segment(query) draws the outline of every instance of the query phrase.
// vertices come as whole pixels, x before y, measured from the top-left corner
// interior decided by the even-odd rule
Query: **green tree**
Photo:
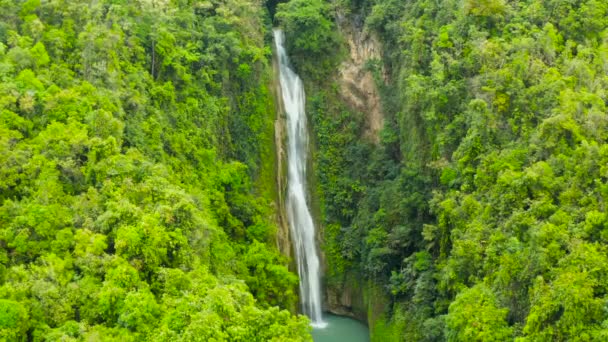
[[[333,21],[332,11],[329,3],[323,0],[293,0],[283,3],[279,3],[277,7],[276,18],[285,32],[287,49],[292,58],[292,62],[302,77],[319,80],[333,70],[340,61],[343,50],[342,41],[336,31],[337,29]]]
[[[449,341],[503,341],[512,338],[513,331],[507,324],[505,318],[508,310],[497,307],[497,301],[492,291],[483,284],[480,284],[461,292],[450,306],[448,315],[446,317],[446,336]]]
[[[18,302],[2,299],[0,302],[0,336],[7,341],[26,341],[26,332],[29,328],[28,319],[29,317],[26,309]]]

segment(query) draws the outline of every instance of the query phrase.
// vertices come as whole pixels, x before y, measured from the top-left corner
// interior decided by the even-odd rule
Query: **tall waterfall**
[[[306,169],[308,146],[308,134],[305,109],[305,95],[302,82],[298,75],[290,68],[289,60],[284,47],[285,36],[281,30],[275,28],[274,35],[279,62],[280,88],[287,118],[288,154],[288,191],[286,204],[289,224],[296,255],[300,282],[300,294],[303,311],[311,320],[314,327],[323,327],[327,324],[322,320],[319,260],[315,243],[315,229],[309,209],[306,202]]]

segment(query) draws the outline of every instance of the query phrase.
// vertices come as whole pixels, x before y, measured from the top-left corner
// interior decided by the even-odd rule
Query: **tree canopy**
[[[268,17],[260,3],[246,0],[208,1],[0,1],[0,21],[0,339],[10,341],[150,340],[167,341],[294,341],[311,340],[307,318],[294,315],[298,277],[288,270],[289,260],[274,247],[276,234],[273,135],[275,108],[269,87],[271,78]]]

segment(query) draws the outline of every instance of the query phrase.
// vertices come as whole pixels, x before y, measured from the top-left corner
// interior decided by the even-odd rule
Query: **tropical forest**
[[[0,341],[117,341],[372,342],[412,341],[608,341],[608,1],[599,0],[0,0]]]

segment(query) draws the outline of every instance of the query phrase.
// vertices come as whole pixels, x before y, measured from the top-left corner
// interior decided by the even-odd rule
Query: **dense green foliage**
[[[338,65],[342,52],[342,44],[331,14],[331,6],[326,0],[292,0],[291,1],[278,4],[275,18],[285,32],[286,40],[285,44],[291,56],[291,60],[296,70],[303,79],[313,79],[321,82],[325,77],[329,77]]]
[[[78,1],[0,0],[0,299],[0,339],[9,341],[44,340],[280,341],[310,339],[307,319],[291,315],[297,299],[297,277],[287,269],[287,260],[275,249],[273,120],[275,110],[270,90],[268,18],[261,2],[245,0],[177,1]]]
[[[353,22],[364,17],[364,29],[378,34],[384,46],[384,61],[368,65],[380,76],[379,64],[384,64],[390,80],[386,86],[378,76],[386,120],[378,145],[362,140],[366,113],[354,113],[341,103],[334,85],[309,93],[309,111],[314,124],[316,146],[315,163],[324,224],[329,286],[340,287],[350,273],[379,285],[389,304],[379,316],[369,317],[373,335],[378,339],[474,341],[513,340],[527,341],[604,340],[608,339],[608,314],[604,308],[608,298],[608,219],[606,215],[608,146],[608,3],[597,0],[454,1],[344,0],[337,8]]]
[[[307,319],[290,314],[296,304],[297,277],[287,269],[288,260],[276,251],[273,118],[275,110],[271,93],[268,7],[284,30],[294,66],[306,81],[314,144],[315,184],[318,190],[327,266],[326,284],[334,289],[348,286],[345,279],[363,279],[373,337],[378,340],[435,341],[591,341],[608,339],[608,220],[605,203],[608,193],[608,4],[602,0],[442,1],[420,0],[288,0],[202,0],[0,1],[0,339],[10,341],[74,340],[277,341],[310,339]],[[386,121],[377,143],[364,139],[367,116],[343,101],[332,78],[345,54],[338,27],[345,23],[377,34],[383,44],[383,60],[367,63],[377,78]]]

